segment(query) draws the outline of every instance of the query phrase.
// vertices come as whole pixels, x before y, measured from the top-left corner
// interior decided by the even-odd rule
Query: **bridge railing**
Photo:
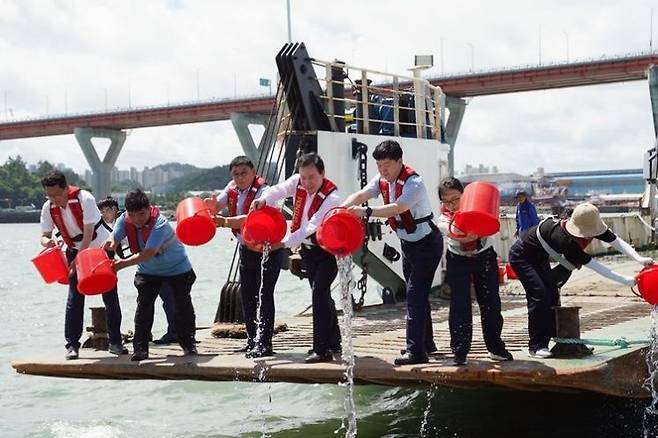
[[[358,67],[337,61],[324,61],[313,58],[312,63],[316,69],[317,76],[324,85],[325,93],[323,97],[328,117],[336,119],[342,119],[346,125],[356,122],[357,132],[368,134],[378,134],[400,136],[411,136],[441,140],[441,132],[442,120],[445,115],[445,95],[440,87],[432,85],[429,81],[420,77],[420,70],[415,70],[416,76],[407,76]],[[344,97],[334,95],[334,84],[344,89]],[[336,70],[343,72],[341,79],[336,79]],[[334,109],[344,107],[346,111],[339,113]]]

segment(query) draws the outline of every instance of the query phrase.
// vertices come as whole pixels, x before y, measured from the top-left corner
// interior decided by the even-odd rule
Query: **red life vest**
[[[324,177],[321,187],[314,196],[308,211],[307,219],[311,219],[312,217],[318,210],[328,195],[329,195],[337,189],[336,185],[330,180]],[[305,205],[307,193],[300,183],[298,184],[296,190],[294,201],[293,216],[290,231],[294,232],[300,228],[302,219],[302,215]]]
[[[55,225],[61,234],[61,237],[69,248],[74,249],[75,245],[73,238],[67,229],[64,222],[61,208],[50,201],[50,215]],[[68,195],[67,206],[71,211],[80,230],[83,231],[83,213],[78,195],[80,191],[80,188],[68,185]]]
[[[396,180],[395,187],[395,199],[399,198],[402,194],[403,186],[409,177],[416,175],[418,175],[412,168],[404,164],[402,169]],[[412,233],[416,231],[417,226],[409,209],[399,215],[401,219],[402,225],[407,233]],[[389,183],[383,178],[379,180],[379,187],[383,198],[384,204],[391,204],[389,189]],[[387,221],[392,230],[396,231],[398,227],[398,224],[395,217],[389,217]]]
[[[245,201],[244,201],[241,214],[247,214],[252,203],[259,189],[266,184],[265,179],[259,176],[256,176],[247,194]],[[239,194],[238,190],[234,185],[227,190],[227,195],[228,199],[227,204],[229,217],[233,217],[238,215],[237,206]],[[235,229],[231,230],[236,237],[239,233],[239,230]]]
[[[141,250],[137,235],[138,228],[131,219],[126,211],[124,221],[125,233],[128,240],[129,246],[132,254],[138,254]],[[155,223],[159,215],[159,209],[152,205],[150,211],[150,216],[146,224],[140,229],[143,243],[146,244]]]

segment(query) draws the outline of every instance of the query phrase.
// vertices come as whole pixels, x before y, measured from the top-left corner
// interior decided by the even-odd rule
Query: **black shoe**
[[[73,346],[69,346],[65,355],[65,359],[68,360],[74,360],[79,358],[79,348]]]
[[[259,347],[260,348],[255,348],[247,352],[245,355],[246,358],[257,358],[274,356],[275,354],[271,347],[267,347],[263,348]]]
[[[121,343],[116,343],[118,344],[110,344],[108,350],[111,354],[120,355],[125,355],[129,353],[128,349]]]
[[[440,354],[437,348],[430,350],[426,350],[426,354],[429,356],[433,356],[438,355]],[[401,349],[400,352],[401,355],[403,355],[407,353],[407,350],[405,349]]]
[[[424,363],[428,363],[429,361],[428,355],[423,353],[421,354],[414,354],[406,352],[401,356],[395,359],[394,364],[398,366],[403,365],[420,364]]]
[[[465,355],[455,355],[453,359],[453,365],[458,366],[463,366],[467,364],[467,359]]]
[[[179,342],[178,341],[178,339],[177,335],[169,333],[165,333],[161,338],[153,341],[154,344],[159,345],[166,345]]]
[[[135,350],[130,359],[132,361],[140,361],[145,360],[149,358],[149,354],[148,351],[140,350]]]
[[[193,356],[198,355],[198,353],[195,342],[191,344],[186,346],[182,347],[184,356]]]
[[[233,351],[235,353],[247,353],[253,350],[254,349],[254,345],[249,344],[245,344],[244,346],[240,348]]]
[[[308,355],[305,359],[305,363],[309,364],[325,362],[332,362],[333,360],[333,354],[329,351],[326,352],[321,354],[314,352]]]

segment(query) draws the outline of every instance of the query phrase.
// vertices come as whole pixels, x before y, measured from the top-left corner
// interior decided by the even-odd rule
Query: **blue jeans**
[[[471,282],[475,287],[476,297],[480,310],[482,328],[484,341],[488,351],[498,354],[505,351],[505,345],[501,339],[503,321],[499,291],[497,256],[494,250],[491,248],[471,257],[466,257],[447,252],[447,279],[451,292],[450,298],[449,323],[451,338],[451,349],[455,355],[465,357],[470,350],[472,338],[472,321]]]
[[[66,348],[71,347],[80,348],[80,339],[83,331],[85,295],[80,294],[77,290],[77,285],[78,281],[76,271],[69,278],[69,285],[65,316],[65,332]],[[112,344],[121,343],[121,337],[120,328],[122,316],[116,287],[110,291],[103,293],[102,296],[106,311],[106,318],[109,341]],[[68,262],[72,263],[78,251],[68,249],[66,252]]]
[[[435,229],[431,233],[416,242],[401,240],[401,245],[403,260],[403,272],[406,283],[407,306],[406,329],[406,351],[415,355],[426,354],[433,341],[427,338],[432,336],[431,318],[429,302],[429,296],[434,276],[443,253],[443,239],[441,233]]]

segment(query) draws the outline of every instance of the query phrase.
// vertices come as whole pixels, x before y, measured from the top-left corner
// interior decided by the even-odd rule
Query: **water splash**
[[[260,285],[257,304],[256,315],[256,333],[254,341],[255,349],[260,347],[263,329],[263,321],[261,315],[261,310],[264,285],[264,274],[269,257],[271,246],[269,242],[264,242],[263,247],[261,260],[260,281]],[[260,418],[262,419],[261,432],[261,438],[268,438],[272,436],[267,431],[267,415],[271,410],[272,396],[271,383],[268,383],[266,393],[267,401],[260,404]],[[261,360],[257,362],[258,371],[257,375],[258,381],[263,382],[266,380],[267,370],[268,368],[265,360]]]
[[[433,434],[430,434],[429,427],[429,417],[431,410],[431,404],[435,394],[437,388],[436,384],[432,383],[426,394],[427,404],[423,414],[423,419],[421,423],[419,435],[422,438],[433,436]]]
[[[339,274],[340,294],[340,299],[343,312],[340,322],[340,326],[342,341],[342,359],[346,366],[345,373],[345,381],[346,393],[344,402],[345,416],[342,421],[341,427],[333,433],[338,433],[342,430],[345,430],[345,437],[351,438],[357,435],[356,409],[354,401],[354,385],[353,378],[355,365],[352,337],[352,319],[353,315],[352,290],[355,286],[352,274],[353,265],[351,256],[345,257],[337,257],[337,262]]]
[[[646,360],[649,377],[645,380],[644,384],[651,392],[652,400],[649,406],[645,409],[644,418],[644,434],[645,438],[653,437],[658,429],[658,306],[654,306],[651,315],[651,326],[649,335],[650,345],[646,355]]]

